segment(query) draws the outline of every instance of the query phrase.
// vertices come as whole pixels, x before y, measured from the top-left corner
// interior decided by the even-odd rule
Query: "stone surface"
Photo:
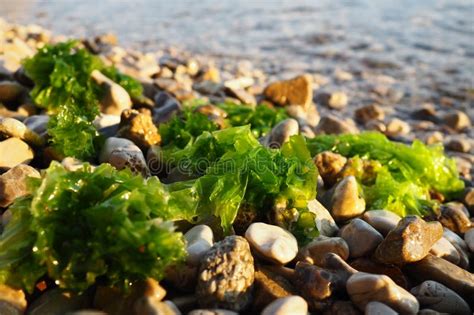
[[[365,315],[397,315],[398,313],[391,308],[385,304],[384,304],[380,302],[375,301],[367,303],[364,312]]]
[[[238,311],[244,310],[249,304],[251,300],[251,291],[254,280],[254,261],[250,251],[250,247],[245,238],[238,236],[228,236],[223,240],[214,244],[214,245],[206,254],[201,261],[196,292],[199,304],[203,307],[218,308],[223,308]]]
[[[35,169],[27,165],[21,164],[12,168],[0,176],[0,207],[7,207],[17,198],[25,195],[28,193],[27,184],[27,179],[30,177],[35,177],[40,178],[40,173]]]
[[[385,117],[385,113],[383,109],[383,108],[378,105],[374,104],[370,104],[359,108],[354,112],[355,120],[360,123],[365,125],[366,124],[370,121],[374,120],[379,121],[383,121]]]
[[[57,288],[45,292],[41,296],[28,306],[28,314],[35,315],[42,315],[46,314],[55,315],[62,315],[69,312],[86,308],[91,306],[92,299],[89,294],[78,295],[78,294],[62,290]]]
[[[264,258],[273,262],[284,265],[294,259],[298,251],[298,244],[296,238],[289,232],[281,227],[260,222],[256,222],[251,224],[245,233],[245,237],[253,249]]]
[[[265,144],[271,148],[280,148],[283,144],[289,140],[291,136],[299,134],[299,127],[298,123],[295,119],[289,118],[280,122],[274,126],[269,134]]]
[[[9,138],[0,142],[0,168],[9,169],[17,165],[22,164],[27,164],[33,159],[34,155],[33,151],[28,145],[28,144],[17,138]]]
[[[331,199],[331,213],[336,222],[340,221],[344,221],[355,217],[362,214],[365,210],[365,200],[361,197],[357,181],[354,176],[347,176],[340,181],[335,187],[334,193]]]
[[[470,149],[471,151],[471,146],[470,142],[466,139],[460,137],[456,137],[451,139],[445,143],[445,148],[448,150],[464,153],[469,153]]]
[[[368,273],[381,274],[385,275],[389,277],[398,285],[406,289],[408,288],[408,280],[407,278],[399,267],[395,265],[388,265],[384,264],[374,261],[371,257],[369,258],[362,257],[351,261],[350,266],[359,271]]]
[[[157,129],[152,120],[152,116],[138,112],[137,110],[129,109],[122,112],[118,131],[116,136],[126,138],[132,141],[139,147],[143,150],[147,149],[153,145],[158,145],[161,141],[161,137]]]
[[[438,257],[444,258],[445,259],[457,265],[459,264],[461,258],[459,253],[457,249],[446,238],[442,237],[435,243],[433,245],[430,251],[430,253]]]
[[[188,315],[239,315],[239,313],[233,311],[222,309],[195,309],[188,313]]]
[[[390,211],[386,210],[372,210],[364,212],[362,218],[383,235],[387,235],[390,231],[396,227],[398,223],[401,219],[401,217],[394,213]]]
[[[450,289],[440,283],[433,281],[426,281],[421,284],[411,289],[411,293],[416,297],[419,302],[421,307],[431,309],[443,313],[447,313],[455,315],[465,315],[472,314],[469,305],[460,296]]]
[[[120,123],[121,118],[119,115],[101,114],[93,121],[94,126],[99,130],[100,129],[109,127],[117,125]]]
[[[35,132],[31,130],[22,122],[16,119],[12,118],[0,118],[0,137],[8,138],[13,137],[18,138],[32,145],[39,146],[44,145],[44,140]]]
[[[305,246],[301,248],[298,254],[298,259],[306,261],[318,265],[323,265],[324,256],[328,253],[334,253],[340,256],[343,260],[347,260],[349,256],[349,248],[346,242],[342,238],[338,237],[331,237],[319,236]]]
[[[290,80],[273,82],[266,87],[264,91],[264,94],[266,98],[275,103],[282,106],[289,105],[300,105],[306,108],[311,105],[313,96],[312,79],[310,75],[301,75]]]
[[[471,122],[469,117],[466,113],[459,111],[454,111],[449,113],[443,117],[443,122],[448,126],[453,129],[457,131],[460,131],[470,127],[471,126]]]
[[[0,102],[8,102],[19,101],[20,98],[26,93],[26,89],[21,85],[16,82],[12,81],[0,81]]]
[[[289,314],[296,315],[306,315],[308,312],[308,306],[305,300],[299,296],[290,296],[282,298],[276,300],[270,304],[262,311],[261,315],[285,315]]]
[[[350,223],[341,228],[339,235],[345,240],[349,247],[350,257],[355,258],[370,255],[384,239],[382,235],[375,229],[371,225],[360,219],[356,218],[352,220],[351,219]]]
[[[441,215],[439,221],[442,225],[448,228],[452,231],[458,233],[463,233],[469,229],[472,225],[469,217],[469,213],[462,203],[452,202],[447,203],[441,206]]]
[[[336,223],[328,210],[317,200],[313,199],[313,200],[309,201],[307,206],[309,211],[315,214],[315,223],[318,230],[321,235],[326,236],[333,236],[337,233],[339,229]]]
[[[407,216],[400,221],[395,229],[389,232],[385,239],[378,247],[375,254],[376,259],[384,263],[401,265],[406,263],[419,261],[425,257],[429,252],[434,244],[442,237],[443,231],[441,224],[438,222],[427,222],[416,216]]]
[[[120,115],[122,111],[131,107],[132,103],[129,95],[125,89],[105,76],[99,70],[94,70],[91,75],[95,82],[104,87],[106,92],[102,100],[100,101],[101,111],[106,114]]]
[[[386,125],[386,129],[385,133],[386,135],[395,137],[396,136],[400,136],[407,135],[411,130],[410,125],[406,122],[396,118],[394,118],[389,121]]]
[[[28,117],[22,122],[25,124],[27,128],[41,136],[44,137],[47,132],[47,125],[49,121],[49,116],[47,115],[33,115]]]
[[[148,177],[149,171],[143,154],[139,147],[135,145],[132,141],[122,138],[111,137],[106,140],[100,153],[99,160],[102,163],[109,163],[118,169],[130,168],[134,173],[138,173]]]
[[[470,228],[464,235],[464,239],[471,253],[474,253],[474,228]]]
[[[355,125],[333,115],[326,115],[321,118],[318,124],[315,129],[315,132],[317,135],[322,134],[353,134],[358,133],[358,129]]]
[[[258,266],[255,275],[255,280],[254,297],[251,312],[254,313],[258,313],[270,303],[279,298],[286,297],[291,295],[295,293],[295,289],[287,279],[282,276],[277,274],[262,266]]]
[[[409,276],[420,281],[432,280],[440,283],[451,289],[463,297],[467,301],[474,301],[474,275],[468,271],[453,264],[444,259],[429,254],[422,260],[415,263],[409,264],[404,267]]]
[[[339,154],[327,151],[317,154],[314,158],[314,162],[318,169],[319,173],[323,179],[326,187],[330,187],[336,183],[340,176],[338,176],[348,160],[345,157]]]
[[[213,231],[209,226],[205,225],[197,225],[192,228],[185,233],[184,237],[186,241],[187,247],[186,249],[188,254],[187,259],[187,263],[195,266],[199,265],[201,259],[212,246],[214,242],[213,237]]]
[[[9,315],[19,315],[24,314],[27,305],[27,301],[26,301],[24,292],[21,290],[16,290],[3,284],[0,284],[0,314]]]
[[[384,275],[377,275],[360,272],[351,276],[348,280],[346,285],[348,294],[356,306],[357,306],[363,311],[369,302],[376,301],[383,303],[400,313],[407,314],[416,314],[419,309],[419,304],[415,297],[395,283],[388,277]]]
[[[315,96],[315,101],[319,104],[321,104],[328,107],[332,109],[338,109],[336,110],[342,109],[346,107],[348,103],[348,97],[346,93],[342,91],[334,91],[336,92],[328,93],[320,93]]]

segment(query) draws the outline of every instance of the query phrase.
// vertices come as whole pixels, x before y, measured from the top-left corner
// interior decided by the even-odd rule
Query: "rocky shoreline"
[[[301,248],[293,234],[273,221],[247,224],[235,235],[225,237],[211,223],[186,228],[187,256],[185,267],[169,270],[162,283],[150,278],[136,285],[127,297],[115,289],[98,285],[81,295],[60,290],[47,280],[39,282],[32,295],[0,284],[0,314],[217,314],[302,314],[313,313],[336,314],[472,314],[474,296],[473,254],[474,250],[474,134],[469,99],[443,95],[411,106],[400,106],[408,98],[396,88],[397,80],[378,71],[354,72],[336,71],[330,76],[313,73],[300,74],[289,78],[284,74],[264,71],[248,62],[226,63],[173,50],[148,53],[121,48],[113,34],[82,40],[83,47],[120,71],[140,81],[143,87],[143,97],[133,98],[122,87],[99,72],[93,72],[92,77],[96,83],[107,87],[100,109],[102,114],[94,122],[94,126],[106,139],[100,154],[90,159],[91,164],[109,163],[119,169],[126,168],[144,176],[161,175],[152,166],[157,160],[155,147],[162,141],[158,126],[183,108],[183,104],[198,99],[206,100],[197,110],[219,126],[227,114],[212,104],[227,102],[244,105],[283,108],[289,117],[275,125],[269,134],[259,140],[263,145],[280,147],[293,135],[302,134],[308,138],[323,134],[356,134],[365,130],[377,131],[398,142],[409,143],[418,138],[427,144],[443,143],[447,154],[455,159],[460,177],[466,186],[460,196],[445,203],[442,197],[438,217],[401,216],[386,210],[365,211],[366,201],[360,197],[355,176],[343,172],[349,163],[345,156],[330,152],[319,153],[313,158],[319,173],[318,199],[308,205],[316,216],[316,222],[320,235]],[[0,19],[0,188],[1,225],[5,228],[12,215],[8,207],[27,192],[26,177],[40,177],[40,171],[56,160],[69,170],[75,170],[82,162],[60,154],[49,145],[47,131],[48,115],[33,103],[28,93],[33,85],[20,63],[46,44],[66,40],[36,26],[12,25]],[[382,64],[368,68],[385,68]],[[172,174],[176,180],[183,174]]]

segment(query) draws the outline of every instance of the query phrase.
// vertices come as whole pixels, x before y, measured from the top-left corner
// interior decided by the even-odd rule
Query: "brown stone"
[[[315,132],[317,135],[322,134],[355,134],[359,132],[356,126],[348,121],[343,120],[333,115],[326,115],[328,116],[323,116],[316,127]]]
[[[387,265],[376,262],[368,258],[360,258],[353,260],[350,264],[350,266],[359,271],[364,272],[377,274],[381,274],[385,275],[389,277],[398,285],[406,289],[408,288],[408,281],[400,268],[394,265]]]
[[[0,207],[8,207],[15,199],[24,195],[28,193],[27,184],[27,179],[30,177],[41,177],[38,171],[32,167],[27,165],[21,164],[14,167],[5,173],[0,176]]]
[[[313,96],[312,79],[310,75],[301,75],[289,80],[284,81],[280,81],[274,82],[270,84],[265,88],[264,93],[265,97],[271,101],[282,106],[289,105],[300,105],[306,108],[311,105]]]
[[[21,140],[17,138],[10,138],[0,142],[0,168],[9,169],[17,165],[22,164],[27,164],[33,159],[34,155],[33,150],[26,143]]]
[[[17,290],[2,284],[0,284],[0,314],[11,315],[19,315],[23,314],[25,310],[27,305],[27,301],[26,301],[24,292],[21,290]]]
[[[346,242],[342,238],[338,237],[331,237],[319,236],[311,242],[302,248],[300,250],[297,257],[298,260],[302,260],[322,266],[324,258],[327,253],[334,253],[340,256],[343,260],[347,260],[349,256],[349,248]]]
[[[357,109],[354,114],[357,122],[364,124],[372,120],[377,120],[381,121],[385,118],[385,114],[383,109],[379,106],[375,104],[371,104]]]
[[[130,109],[122,112],[119,127],[117,134],[118,137],[122,137],[131,140],[138,146],[143,150],[148,149],[150,146],[158,144],[161,142],[161,137],[156,127],[153,123],[151,116],[141,113],[136,110]]]
[[[285,297],[296,294],[295,288],[291,284],[287,279],[273,272],[262,266],[258,266],[255,273],[254,291],[255,293],[252,309],[253,313],[258,313],[270,303],[279,298]]]
[[[326,151],[316,155],[314,158],[315,165],[317,166],[319,173],[323,179],[325,186],[330,187],[337,182],[339,173],[340,173],[347,161],[345,157],[339,154],[328,151]]]
[[[388,264],[397,264],[401,265],[406,263],[419,261],[425,257],[429,252],[432,246],[442,237],[443,233],[442,225],[438,222],[427,222],[416,216],[407,216],[400,221],[395,229],[389,232],[385,239],[378,247],[375,253],[376,260]]]
[[[471,273],[443,259],[430,254],[423,259],[423,260],[406,265],[404,269],[408,274],[411,277],[420,281],[432,280],[440,283],[444,285],[459,294],[467,301],[474,301],[474,274]]]
[[[441,216],[438,221],[444,226],[454,232],[459,233],[463,233],[467,231],[472,225],[472,224],[469,218],[469,213],[462,203],[454,202],[450,202],[441,206]]]

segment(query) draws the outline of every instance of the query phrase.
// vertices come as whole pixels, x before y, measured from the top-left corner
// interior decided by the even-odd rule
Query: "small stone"
[[[187,258],[187,262],[192,265],[197,266],[199,265],[201,259],[212,246],[214,242],[213,238],[213,231],[209,226],[205,225],[198,225],[188,230],[184,235],[185,240],[186,238],[187,250],[186,248],[188,254]]]
[[[430,254],[422,260],[405,266],[404,269],[410,277],[419,281],[423,281],[430,280],[438,282],[444,285],[459,294],[467,301],[474,301],[474,275],[468,271],[459,267],[444,259],[443,259]]]
[[[296,238],[289,232],[281,227],[260,222],[256,222],[251,224],[245,233],[245,237],[251,246],[256,252],[264,257],[264,258],[276,263],[284,265],[294,259],[298,251],[298,246]]]
[[[443,120],[446,125],[453,129],[457,131],[461,131],[470,127],[471,126],[471,122],[469,117],[466,113],[459,111],[454,111],[444,116]]]
[[[255,96],[243,89],[231,88],[227,87],[226,90],[227,95],[234,97],[241,101],[243,104],[256,105],[257,103]]]
[[[382,235],[375,229],[371,225],[360,219],[356,218],[351,220],[349,224],[345,225],[340,231],[340,235],[347,243],[349,247],[350,257],[355,258],[370,255],[384,239]]]
[[[202,307],[218,308],[220,307],[232,310],[239,311],[243,310],[248,306],[251,299],[251,291],[254,280],[254,261],[250,251],[249,245],[245,238],[238,236],[228,236],[223,240],[214,244],[212,248],[205,254],[201,261],[196,292],[199,302]]]
[[[446,238],[442,237],[435,243],[433,245],[430,251],[430,253],[438,257],[439,257],[443,258],[457,265],[459,264],[460,260],[460,255],[459,253],[456,249]]]
[[[129,95],[125,89],[105,76],[99,70],[94,70],[91,75],[95,82],[104,87],[106,92],[103,98],[100,103],[101,107],[101,112],[107,114],[120,115],[122,111],[131,107],[132,103],[131,99]]]
[[[162,302],[148,298],[143,300],[138,303],[135,303],[134,310],[136,315],[142,314],[165,315],[180,315],[182,314],[177,307],[172,301],[164,301]]]
[[[330,303],[333,303],[329,306],[330,307],[325,309],[324,313],[321,314],[326,315],[360,315],[361,313],[353,303],[349,300],[337,300],[333,302]]]
[[[371,258],[362,257],[351,261],[350,266],[361,272],[371,273],[376,274],[381,274],[385,275],[389,277],[398,285],[403,288],[408,289],[408,280],[407,278],[399,267],[395,265],[388,265],[380,263],[375,261]]]
[[[385,304],[376,301],[372,301],[372,302],[367,303],[364,313],[366,315],[398,315],[398,313],[391,308]]]
[[[181,103],[177,100],[174,98],[170,98],[165,103],[164,101],[162,106],[153,109],[153,123],[157,124],[164,123],[168,121],[175,115],[181,111],[182,107]],[[156,103],[156,98],[155,101]]]
[[[134,173],[141,174],[144,176],[149,176],[149,171],[145,159],[142,152],[139,147],[135,145],[132,141],[122,138],[110,137],[105,142],[100,154],[99,159],[100,163],[109,163],[119,170],[126,168],[131,169]]]
[[[355,217],[362,214],[365,210],[365,200],[361,197],[356,178],[353,176],[347,176],[340,181],[335,187],[334,193],[331,199],[331,213],[337,223],[339,221],[344,221]]]
[[[147,150],[150,146],[159,144],[161,141],[161,137],[155,125],[153,124],[151,116],[139,112],[136,110],[131,109],[127,110],[124,110],[121,115],[121,120],[119,125],[119,129],[117,133],[117,137],[122,137],[131,140],[139,147],[143,150]]]
[[[104,114],[100,114],[93,122],[94,126],[99,130],[103,128],[105,128],[118,125],[120,123],[121,117],[117,115]]]
[[[27,183],[27,179],[30,177],[34,177],[39,178],[40,174],[37,170],[30,166],[21,164],[12,168],[8,171],[0,176],[0,206],[5,208],[12,204],[15,199],[22,196],[28,194]]]
[[[264,93],[265,97],[271,101],[282,106],[289,105],[299,105],[305,108],[307,108],[311,105],[313,96],[312,79],[310,75],[305,74],[294,78],[290,80],[274,82],[270,84],[265,88]]]
[[[438,221],[444,226],[454,232],[459,233],[463,233],[469,229],[472,225],[472,224],[469,218],[469,213],[462,203],[456,202],[449,202],[441,206],[441,216]]]
[[[47,115],[33,115],[28,117],[22,122],[25,124],[27,128],[41,136],[44,137],[47,132],[47,125],[49,121],[49,116]]]
[[[387,128],[384,122],[375,120],[369,120],[365,125],[365,129],[368,130],[377,131],[381,133],[385,133]]]
[[[383,235],[386,236],[389,232],[395,228],[401,219],[401,217],[394,213],[390,211],[384,210],[372,210],[364,212],[362,218]]]
[[[19,315],[24,314],[26,309],[27,303],[24,292],[21,290],[16,290],[10,287],[0,283],[0,314],[11,315]]]
[[[462,197],[462,201],[463,203],[470,212],[473,217],[474,215],[474,187],[466,187],[465,189]]]
[[[216,124],[221,129],[225,127],[225,120],[224,120],[227,116],[227,112],[216,106],[211,104],[207,104],[205,105],[201,105],[195,108],[193,112],[198,112],[208,117],[208,119]]]
[[[245,89],[251,86],[255,83],[255,80],[251,77],[247,77],[243,76],[245,77],[239,77],[234,79],[228,80],[224,82],[224,86],[231,89]]]
[[[319,236],[305,246],[301,248],[298,254],[298,260],[303,260],[313,264],[319,265],[319,266],[323,264],[325,255],[328,253],[334,253],[341,257],[343,260],[347,260],[349,256],[349,247],[345,240],[339,237],[331,237]]]
[[[335,75],[336,80],[341,81],[350,81],[353,79],[353,75],[349,72],[343,70],[339,70],[339,69],[334,72],[334,77]]]
[[[424,142],[428,145],[431,145],[436,143],[440,143],[443,142],[444,136],[441,132],[437,131],[436,131],[428,133],[424,138]]]
[[[469,153],[470,149],[471,151],[471,146],[470,142],[466,139],[458,137],[457,137],[450,139],[445,145],[446,149],[453,151],[464,153]]]
[[[346,93],[341,91],[335,91],[337,92],[327,93],[323,92],[316,95],[315,100],[316,102],[328,107],[332,109],[340,110],[346,107],[348,102],[348,98]]]
[[[18,138],[32,145],[36,146],[40,146],[44,144],[44,139],[35,132],[31,130],[22,122],[16,119],[12,118],[0,118],[0,137],[8,138],[13,137]]]
[[[201,80],[206,81],[210,81],[218,83],[221,79],[220,78],[220,74],[219,70],[215,67],[214,66],[210,66],[204,71],[201,77]]]
[[[318,200],[315,199],[308,202],[307,207],[309,211],[315,214],[315,223],[318,230],[321,235],[328,236],[333,236],[337,233],[339,229],[333,218],[330,213]]]
[[[328,115],[322,117],[315,129],[315,133],[318,135],[323,134],[354,134],[358,133],[358,129],[354,124],[347,121],[341,119],[333,115]]]
[[[255,295],[252,308],[252,313],[260,313],[262,309],[270,303],[279,298],[286,297],[294,294],[296,290],[286,278],[271,271],[264,267],[259,266],[255,273],[255,286],[254,291]]]
[[[285,315],[289,314],[296,315],[306,315],[308,312],[308,306],[305,300],[299,296],[291,296],[278,299],[273,302],[266,307],[261,314],[264,315]]]
[[[394,282],[388,277],[384,275],[377,275],[360,272],[353,275],[348,279],[346,287],[349,295],[354,304],[363,311],[369,302],[376,301],[386,304],[397,312],[405,314],[416,314],[419,309],[419,304],[415,297]]]
[[[419,120],[438,122],[439,118],[437,117],[437,113],[436,109],[434,105],[430,103],[428,103],[423,105],[420,109],[416,110],[412,113],[412,117]]]
[[[233,311],[222,309],[195,309],[197,310],[192,310],[192,311],[187,314],[189,315],[239,315],[239,313]]]
[[[472,228],[465,232],[464,237],[465,243],[466,241],[467,246],[471,252],[472,253],[474,253],[474,228]]]
[[[396,118],[394,118],[387,123],[386,128],[385,134],[389,136],[399,136],[406,135],[411,132],[409,131],[411,130],[410,125],[406,122]]]
[[[338,176],[348,160],[345,157],[339,154],[329,151],[325,151],[316,155],[314,158],[315,165],[317,166],[319,173],[323,179],[326,187],[330,187],[334,185],[338,181],[339,177]]]
[[[383,108],[376,104],[371,104],[358,108],[354,113],[356,121],[362,124],[366,124],[370,121],[383,121],[385,117],[385,113],[383,109]]]
[[[405,216],[398,224],[396,228],[389,232],[385,239],[378,247],[375,253],[376,260],[388,264],[402,264],[419,261],[425,257],[429,252],[434,244],[442,237],[443,231],[441,224],[438,222],[427,222],[417,216]]]
[[[33,150],[26,143],[21,140],[17,138],[10,138],[0,142],[0,169],[2,168],[9,169],[17,165],[22,164],[27,164],[33,159],[34,155]]]
[[[289,141],[290,137],[294,135],[297,135],[299,131],[299,127],[298,123],[295,119],[289,118],[280,122],[274,126],[269,134],[266,142],[266,146],[273,148],[280,148],[285,142]]]
[[[6,103],[15,101],[19,101],[20,98],[26,93],[26,89],[22,86],[16,82],[10,81],[0,81],[0,102],[4,102]]]
[[[471,314],[470,307],[460,296],[450,289],[440,283],[433,281],[426,281],[418,286],[411,289],[411,293],[416,297],[422,307],[428,308],[443,313],[447,313],[455,315],[467,315]]]
[[[86,308],[91,306],[92,298],[87,293],[79,295],[79,294],[55,288],[51,290],[44,292],[41,296],[28,306],[28,314],[34,315],[55,314],[65,314],[69,312]]]

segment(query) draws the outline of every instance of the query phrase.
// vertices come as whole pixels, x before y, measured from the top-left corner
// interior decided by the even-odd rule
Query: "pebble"
[[[395,118],[391,120],[386,124],[386,129],[385,134],[392,137],[399,136],[407,135],[411,130],[410,126],[408,123],[397,118]]]
[[[150,115],[144,114],[132,109],[122,111],[119,127],[117,134],[118,137],[126,138],[134,142],[137,146],[143,150],[147,150],[149,148],[153,145],[158,145],[161,141],[161,137],[156,126],[154,124]]]
[[[249,245],[245,238],[238,236],[228,236],[223,240],[214,244],[212,248],[202,257],[198,278],[198,284],[196,289],[196,293],[199,303],[202,307],[219,308],[221,307],[229,310],[240,311],[246,308],[249,304],[251,300],[251,290],[254,280],[254,261],[250,251]]]
[[[30,177],[34,177],[39,178],[40,174],[37,170],[30,166],[21,164],[12,168],[0,176],[0,206],[5,208],[12,204],[15,199],[22,196],[28,194],[27,183],[27,179]]]
[[[38,299],[34,300],[28,308],[28,314],[35,315],[42,315],[47,314],[56,315],[65,314],[69,312],[86,308],[91,307],[91,297],[87,293],[80,295],[76,293],[65,291],[58,288],[54,288],[43,293]]]
[[[357,181],[354,176],[348,176],[344,178],[335,186],[334,193],[331,199],[331,213],[334,218],[336,222],[343,221],[350,219],[362,214],[365,210],[365,201],[360,195]]]
[[[300,249],[298,255],[298,260],[303,260],[313,264],[319,265],[323,264],[325,255],[328,253],[334,253],[340,256],[343,260],[347,260],[349,256],[349,246],[343,238],[337,237],[331,237],[319,236],[309,243]]]
[[[298,296],[291,296],[282,298],[276,300],[270,304],[262,311],[261,315],[286,315],[290,314],[295,315],[306,315],[308,312],[308,306],[306,301],[302,297]]]
[[[417,216],[405,216],[398,224],[396,228],[389,232],[385,239],[377,248],[375,255],[376,259],[387,264],[396,264],[400,265],[421,260],[428,254],[434,244],[442,237],[443,231],[441,224],[438,222],[427,222]]]
[[[5,103],[17,101],[25,94],[26,90],[24,87],[16,82],[10,81],[0,81],[0,102],[5,102]]]
[[[438,282],[429,280],[430,281],[425,281],[421,284],[411,289],[411,293],[416,297],[422,307],[431,309],[441,313],[447,313],[455,315],[467,315],[472,314],[469,305],[455,292]]]
[[[471,253],[474,253],[474,228],[472,228],[467,231],[466,231],[464,235],[464,239]]]
[[[105,76],[99,70],[95,70],[91,73],[91,77],[95,80],[95,82],[105,87],[106,91],[104,96],[100,103],[101,108],[101,112],[107,114],[120,115],[122,111],[131,107],[132,103],[131,99],[129,95],[125,89]]]
[[[389,265],[377,262],[371,257],[362,257],[351,261],[350,266],[359,271],[362,272],[377,274],[381,274],[385,275],[389,277],[398,285],[403,288],[408,289],[408,279],[399,267],[395,265]]]
[[[419,281],[433,280],[442,284],[459,294],[467,301],[474,301],[474,275],[468,271],[459,267],[444,259],[429,254],[422,260],[405,266],[404,269],[410,277]]]
[[[254,293],[254,297],[251,310],[252,313],[258,313],[270,303],[277,299],[295,294],[296,290],[290,282],[284,277],[272,271],[268,268],[264,266],[258,266],[255,272]]]
[[[346,93],[341,91],[334,91],[336,92],[328,93],[320,93],[316,95],[315,100],[316,102],[328,107],[332,109],[340,110],[346,107],[348,103],[348,97]]]
[[[182,109],[182,107],[181,103],[177,100],[173,98],[165,102],[164,105],[153,109],[153,122],[156,124],[164,123],[168,121]]]
[[[430,121],[437,123],[439,120],[438,115],[437,117],[437,112],[433,104],[429,103],[423,105],[420,109],[413,111],[412,116],[414,118],[419,120]]]
[[[0,135],[7,138],[14,137],[18,138],[34,146],[40,146],[44,144],[44,139],[35,132],[31,130],[22,122],[16,119],[12,118],[0,118]]]
[[[117,125],[120,123],[121,118],[119,115],[101,114],[93,121],[94,126],[99,130],[100,129],[109,127]]]
[[[474,187],[466,187],[463,194],[462,199],[463,204],[464,204],[469,211],[470,211],[471,215],[474,215]]]
[[[328,116],[323,116],[316,127],[315,132],[317,135],[324,134],[353,134],[358,133],[357,127],[353,124],[339,118],[333,115],[326,115]]]
[[[383,121],[385,117],[385,113],[383,109],[383,108],[376,104],[371,104],[359,108],[354,112],[354,116],[356,121],[360,123],[365,125],[366,124],[370,121]]]
[[[386,304],[397,312],[405,314],[416,314],[419,309],[419,304],[415,297],[403,288],[399,286],[388,277],[384,275],[378,275],[360,272],[353,275],[348,279],[346,287],[349,295],[354,304],[363,311],[369,302],[376,301]]]
[[[9,169],[17,165],[22,164],[27,164],[33,159],[34,155],[33,151],[28,145],[28,144],[17,138],[9,138],[3,141],[0,141],[0,168]]]
[[[327,151],[317,154],[313,159],[315,164],[318,169],[319,173],[323,179],[326,187],[331,187],[336,183],[339,178],[339,174],[346,164],[347,160],[345,157],[339,154]]]
[[[428,133],[424,136],[424,140],[423,141],[428,145],[430,145],[443,142],[444,136],[441,132],[437,131],[436,131]]]
[[[342,300],[335,300],[327,311],[322,314],[326,315],[360,315],[361,313],[356,307],[349,299],[348,301]]]
[[[398,313],[391,308],[385,304],[375,301],[373,301],[368,303],[367,304],[364,311],[364,315],[398,315]]]
[[[161,302],[156,300],[152,300],[148,298],[139,303],[135,303],[134,308],[135,314],[139,315],[140,314],[166,315],[180,315],[182,314],[175,304],[171,301],[165,301]]]
[[[355,258],[370,255],[384,239],[382,235],[375,229],[371,225],[360,219],[356,218],[352,220],[351,219],[350,223],[341,228],[339,234],[347,243],[349,247],[350,257]]]
[[[401,217],[394,213],[390,211],[386,210],[372,210],[364,212],[362,219],[369,223],[373,227],[383,235],[387,235],[389,232],[395,228],[401,219]]]
[[[460,255],[457,249],[446,238],[442,237],[435,243],[433,245],[430,251],[430,253],[438,257],[444,258],[445,259],[453,263],[454,264],[458,265],[460,261]]]
[[[100,163],[109,163],[119,170],[126,168],[131,169],[134,173],[141,174],[145,176],[149,176],[149,171],[143,154],[139,147],[135,145],[132,141],[123,138],[109,137],[105,142],[100,154],[99,159]]]
[[[329,236],[333,236],[337,233],[339,229],[334,219],[329,212],[318,200],[314,199],[309,201],[307,205],[308,211],[312,212],[315,216],[315,223],[320,235]]]
[[[0,314],[11,315],[19,315],[24,314],[26,309],[27,303],[24,292],[21,290],[17,290],[3,284],[0,284]]]
[[[281,227],[260,222],[256,222],[251,224],[245,233],[245,237],[254,250],[265,258],[275,263],[284,265],[294,259],[298,251],[298,246],[296,238],[289,232]]]
[[[266,141],[266,146],[273,148],[280,148],[285,142],[289,141],[290,137],[299,133],[299,124],[295,119],[289,118],[280,122],[272,128],[271,132],[270,132]]]
[[[199,265],[201,259],[212,246],[214,242],[213,238],[214,238],[212,229],[206,225],[197,225],[192,228],[185,233],[184,236],[187,246],[187,250],[186,248],[188,254],[187,258],[187,262],[192,265],[197,266]]]
[[[469,141],[466,139],[458,137],[456,137],[451,139],[445,144],[445,148],[448,150],[464,153],[469,153],[471,149],[471,145]]]
[[[239,313],[232,311],[224,309],[195,309],[188,313],[188,315],[239,315]]]
[[[456,233],[463,233],[469,229],[472,225],[472,224],[469,218],[469,213],[462,203],[456,202],[449,202],[441,206],[441,215],[438,221],[444,226]]]
[[[454,111],[444,116],[443,121],[446,125],[453,129],[457,131],[461,131],[470,127],[471,126],[471,122],[469,117],[466,113],[459,111]]]
[[[234,88],[227,87],[225,90],[227,95],[234,97],[240,101],[244,104],[252,105],[256,105],[257,103],[255,96],[246,91],[247,90]]]
[[[47,115],[34,115],[27,117],[23,122],[29,130],[36,133],[42,137],[44,138],[47,132],[47,127],[49,120],[49,116]]]
[[[265,88],[264,93],[265,97],[269,100],[277,104],[282,106],[289,105],[299,105],[305,108],[307,108],[311,105],[313,96],[312,77],[309,75],[305,74],[286,81],[279,81],[271,83]]]

